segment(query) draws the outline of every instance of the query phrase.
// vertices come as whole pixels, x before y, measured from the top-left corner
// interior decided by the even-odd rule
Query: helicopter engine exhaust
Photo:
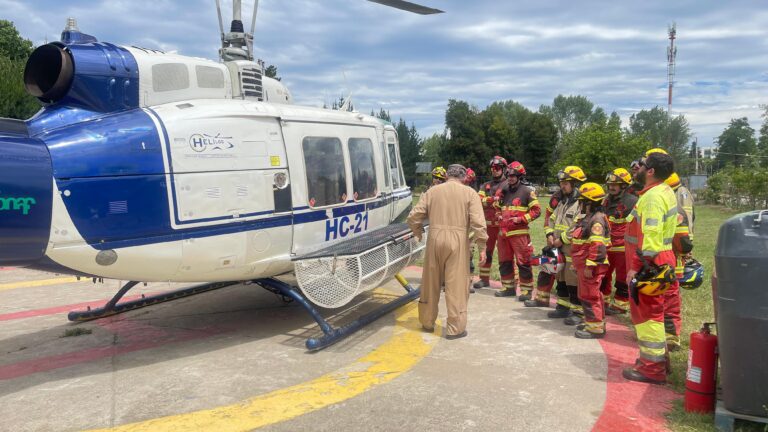
[[[74,76],[74,63],[68,50],[57,44],[46,44],[35,49],[27,62],[24,73],[24,81],[27,92],[45,103],[52,103],[60,100],[69,92]]]

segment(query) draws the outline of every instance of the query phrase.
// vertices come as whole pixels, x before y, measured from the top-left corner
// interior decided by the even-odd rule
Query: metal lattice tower
[[[668,34],[670,42],[670,45],[667,49],[668,68],[667,72],[668,76],[668,108],[667,115],[671,116],[672,99],[675,70],[675,62],[677,53],[677,49],[674,44],[676,37],[676,24],[672,23],[668,28]]]

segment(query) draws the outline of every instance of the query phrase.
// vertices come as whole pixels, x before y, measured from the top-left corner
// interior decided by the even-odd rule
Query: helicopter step
[[[316,305],[326,308],[337,308],[347,304],[362,291],[373,289],[394,277],[420,257],[426,242],[418,242],[406,224],[400,223],[391,225],[334,244],[320,250],[293,258],[294,270],[299,287],[306,298]]]
[[[138,299],[118,304],[119,300],[131,289],[140,282],[135,281],[131,281],[127,283],[102,307],[91,309],[69,312],[68,317],[69,321],[75,321],[79,322],[88,321],[114,315],[145,307],[194,295],[239,284],[239,281],[231,282],[218,282],[205,284],[172,291],[150,296],[143,296]]]

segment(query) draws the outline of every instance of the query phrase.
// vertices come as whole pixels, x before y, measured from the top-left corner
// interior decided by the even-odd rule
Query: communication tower
[[[671,116],[672,99],[675,70],[675,63],[677,52],[677,48],[674,43],[676,38],[676,24],[672,23],[668,28],[668,36],[670,41],[670,45],[667,49],[668,69],[668,108],[667,115]]]

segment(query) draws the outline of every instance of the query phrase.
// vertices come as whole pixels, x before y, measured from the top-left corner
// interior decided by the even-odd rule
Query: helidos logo
[[[32,206],[36,204],[36,199],[29,197],[22,197],[18,198],[14,197],[4,197],[0,196],[0,211],[16,211],[21,210],[23,215],[28,215],[30,210]]]
[[[216,151],[228,150],[229,149],[234,148],[234,144],[229,141],[233,137],[222,137],[220,133],[214,136],[206,134],[193,134],[190,138],[189,143],[192,150],[199,153],[206,152],[207,150]]]

